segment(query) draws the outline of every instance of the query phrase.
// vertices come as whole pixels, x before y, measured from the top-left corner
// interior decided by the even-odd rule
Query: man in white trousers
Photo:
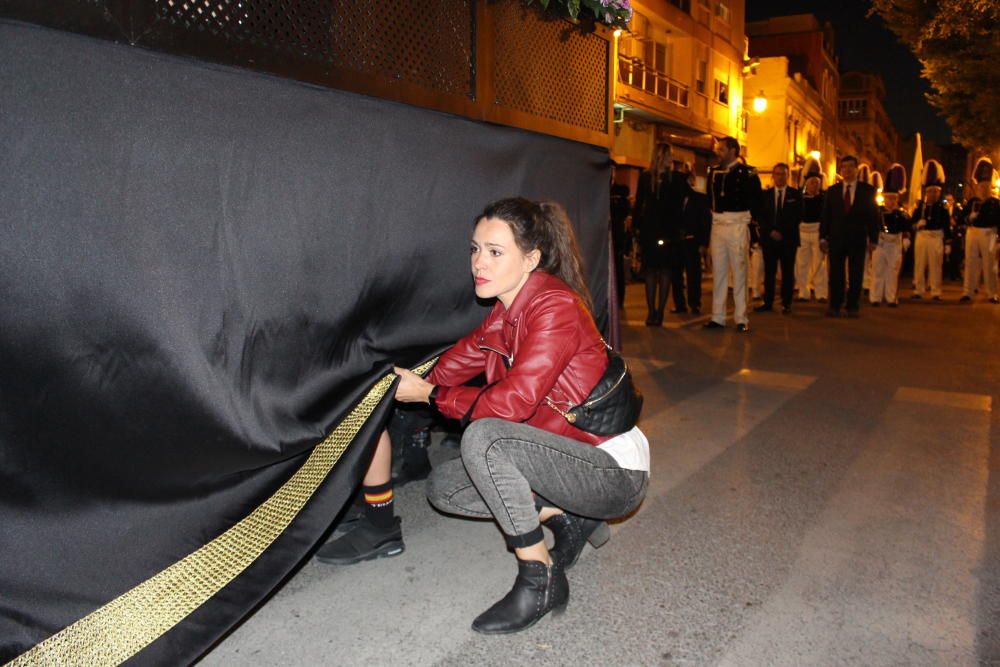
[[[711,169],[709,175],[709,198],[712,208],[711,251],[713,271],[713,296],[712,319],[704,325],[707,330],[725,328],[729,273],[732,273],[735,329],[740,333],[749,333],[749,321],[747,315],[747,276],[751,221],[759,218],[761,199],[761,184],[755,169],[739,161],[740,145],[734,137],[722,137],[715,142],[714,149],[719,165]]]
[[[940,301],[942,293],[942,276],[945,247],[950,238],[951,217],[941,197],[941,190],[945,183],[945,174],[942,166],[935,160],[928,160],[924,166],[922,183],[925,197],[915,208],[912,215],[916,237],[915,241],[914,274],[915,292],[911,298],[921,300],[927,290],[928,278],[932,300]]]
[[[759,241],[754,240],[760,236],[752,224],[751,229],[751,240],[749,264],[749,268],[748,285],[752,299],[757,300],[763,299],[764,295],[764,276],[765,270],[762,246]]]
[[[998,269],[997,260],[998,226],[1000,226],[1000,200],[992,194],[992,187],[997,175],[990,160],[984,157],[978,161],[974,170],[972,180],[975,190],[975,196],[967,201],[964,207],[966,230],[964,289],[960,302],[970,302],[974,293],[978,287],[981,274],[988,300],[994,304],[1000,303],[998,295]]]
[[[896,162],[887,172],[884,180],[883,189],[884,204],[881,211],[881,226],[878,243],[872,252],[873,280],[869,295],[871,306],[879,307],[884,299],[889,307],[896,307],[898,303],[897,293],[899,276],[905,245],[908,241],[911,233],[912,223],[908,215],[898,207],[899,198],[906,189],[906,172],[903,166]]]
[[[815,158],[809,157],[802,169],[803,189],[802,221],[799,226],[800,245],[796,257],[796,273],[795,278],[799,293],[799,301],[810,301],[810,289],[820,303],[826,303],[828,283],[827,256],[820,248],[820,232],[823,197],[821,189],[823,176],[821,166]]]

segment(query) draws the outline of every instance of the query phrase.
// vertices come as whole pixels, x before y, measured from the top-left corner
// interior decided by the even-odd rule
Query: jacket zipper
[[[488,350],[500,355],[503,359],[508,369],[512,368],[513,360],[512,355],[508,356],[508,355],[495,348],[483,344],[479,344],[479,348],[484,350]]]

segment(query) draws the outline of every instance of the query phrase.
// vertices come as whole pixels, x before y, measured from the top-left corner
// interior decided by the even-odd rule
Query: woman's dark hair
[[[509,224],[519,249],[526,254],[536,249],[541,253],[537,269],[561,278],[579,295],[588,309],[592,309],[592,301],[583,273],[583,266],[575,234],[565,210],[560,204],[553,202],[536,202],[520,197],[499,200],[488,205],[476,219],[476,223],[484,219],[497,218]]]

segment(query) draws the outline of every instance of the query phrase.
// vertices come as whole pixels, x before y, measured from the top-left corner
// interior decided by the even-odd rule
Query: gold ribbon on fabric
[[[194,552],[30,649],[10,662],[7,667],[33,667],[43,665],[76,665],[88,667],[119,665],[163,635],[243,572],[275,541],[299,513],[327,476],[386,394],[396,376],[391,372],[379,380],[323,441],[316,445],[303,465],[270,497],[238,523]],[[432,359],[413,370],[424,375],[437,359]]]

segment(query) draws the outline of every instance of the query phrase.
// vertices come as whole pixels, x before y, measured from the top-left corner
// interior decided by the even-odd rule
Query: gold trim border
[[[396,375],[391,372],[378,381],[323,441],[316,445],[303,465],[270,497],[238,523],[191,554],[33,647],[8,663],[7,667],[33,667],[41,665],[77,665],[89,667],[120,665],[163,635],[243,572],[275,541],[299,513],[335,465],[388,391]],[[424,375],[435,362],[436,357],[413,370]]]

